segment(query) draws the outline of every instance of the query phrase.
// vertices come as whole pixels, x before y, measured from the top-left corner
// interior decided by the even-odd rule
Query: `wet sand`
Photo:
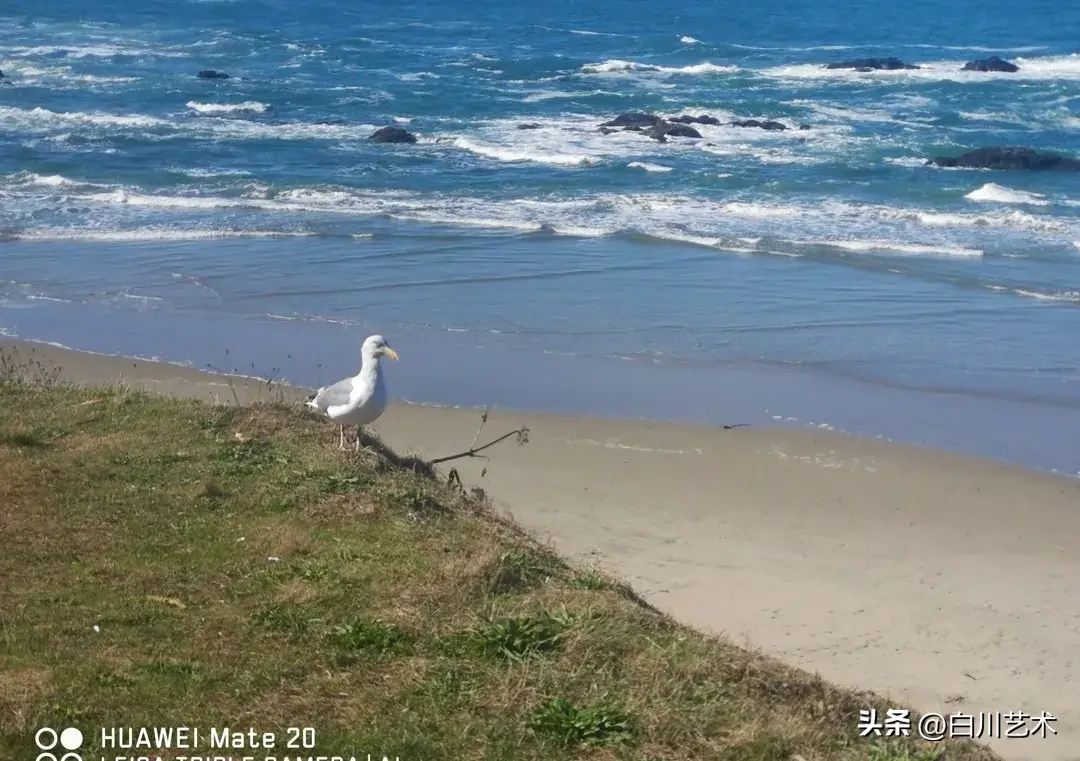
[[[482,485],[502,509],[573,557],[597,562],[632,583],[648,600],[686,623],[726,635],[843,684],[876,690],[926,711],[1052,713],[1057,737],[992,740],[995,750],[1014,761],[1075,761],[1080,758],[1080,602],[1080,481],[975,458],[820,431],[758,428],[733,429],[498,411],[492,411],[481,442],[524,424],[531,432],[526,447],[507,441],[487,451],[491,459],[454,461],[466,485]],[[225,403],[306,393],[295,389],[268,389],[263,381],[227,378],[177,366],[5,341],[0,348],[62,366],[62,377],[80,383],[114,383]],[[374,427],[392,447],[438,457],[468,449],[480,420],[477,411],[394,404]]]

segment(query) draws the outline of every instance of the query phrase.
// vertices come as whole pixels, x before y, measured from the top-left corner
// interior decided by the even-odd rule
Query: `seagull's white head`
[[[365,359],[370,358],[377,358],[385,356],[395,360],[399,359],[398,354],[381,335],[372,335],[366,339],[362,347],[362,355]]]

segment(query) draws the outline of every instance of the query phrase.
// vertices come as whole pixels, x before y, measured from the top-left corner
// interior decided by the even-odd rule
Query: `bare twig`
[[[434,459],[429,461],[430,466],[445,462],[468,457],[483,457],[487,460],[486,456],[480,455],[481,452],[511,437],[516,436],[520,446],[528,443],[528,436],[529,430],[526,426],[507,433],[479,447],[475,447],[475,437],[474,444],[467,451],[452,455]]]
[[[473,440],[470,445],[470,450],[472,450],[476,443],[483,428],[487,421],[490,408],[490,406],[487,406],[481,416],[481,421]]]

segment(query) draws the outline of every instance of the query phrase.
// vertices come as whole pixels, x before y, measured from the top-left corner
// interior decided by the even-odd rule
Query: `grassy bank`
[[[0,758],[30,758],[36,728],[78,726],[87,735],[83,758],[97,758],[97,726],[228,727],[278,732],[277,756],[342,755],[419,759],[726,759],[742,761],[937,759],[944,747],[857,738],[858,709],[887,704],[873,696],[839,689],[803,672],[678,625],[638,601],[630,590],[596,571],[571,567],[492,514],[483,494],[466,493],[375,444],[376,452],[338,452],[336,429],[284,404],[222,407],[113,389],[59,387],[39,375],[35,382],[0,380],[0,640]],[[285,750],[289,727],[316,729],[316,748]],[[986,749],[957,744],[947,753],[950,761],[994,760]]]

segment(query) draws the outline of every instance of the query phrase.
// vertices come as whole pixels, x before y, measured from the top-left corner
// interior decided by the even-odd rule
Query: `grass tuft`
[[[341,652],[353,654],[363,654],[376,657],[400,654],[409,650],[411,643],[410,637],[398,627],[362,618],[358,618],[336,628],[331,637],[332,644]]]
[[[560,561],[553,556],[525,548],[516,548],[502,554],[489,570],[488,592],[495,595],[521,592],[547,583],[562,570]]]
[[[630,741],[633,736],[632,723],[629,715],[619,709],[607,707],[578,708],[565,699],[550,699],[537,708],[530,720],[530,727],[540,736],[560,746],[596,746],[615,745]]]
[[[559,648],[565,631],[575,623],[573,616],[564,611],[559,614],[546,613],[538,616],[486,620],[474,629],[471,633],[480,651],[486,655],[514,660],[520,660],[533,656],[552,652]]]
[[[594,590],[604,590],[613,588],[614,584],[597,571],[590,571],[573,578],[568,582],[571,587],[579,589]]]

